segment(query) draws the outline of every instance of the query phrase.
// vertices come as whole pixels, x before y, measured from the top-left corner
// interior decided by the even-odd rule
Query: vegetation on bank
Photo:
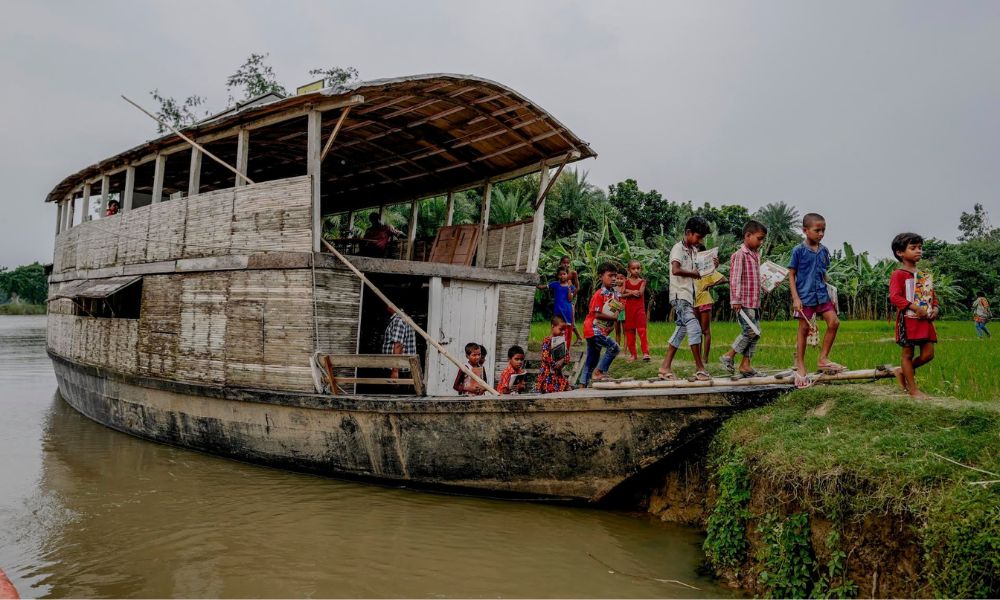
[[[47,308],[45,304],[33,304],[9,303],[7,304],[0,304],[0,316],[11,315],[42,315],[46,314]]]
[[[1000,401],[972,402],[949,399],[918,400],[877,389],[835,385],[794,392],[768,407],[744,413],[728,421],[712,443],[711,458],[719,496],[707,525],[706,554],[717,568],[756,578],[757,588],[774,597],[855,596],[862,582],[849,580],[851,566],[844,538],[853,523],[896,517],[912,524],[923,562],[916,585],[930,595],[953,597],[998,597],[1000,586],[1000,457],[996,451],[1000,435]],[[833,525],[817,549],[810,527],[818,519]],[[752,504],[754,493],[766,496],[770,502]],[[752,538],[757,552],[750,555]]]

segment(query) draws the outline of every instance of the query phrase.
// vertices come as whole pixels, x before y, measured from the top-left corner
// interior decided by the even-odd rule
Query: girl
[[[571,389],[568,379],[563,373],[563,368],[571,361],[568,351],[561,359],[553,360],[552,349],[552,338],[564,335],[566,324],[560,315],[554,315],[550,322],[551,326],[550,335],[544,338],[541,348],[541,365],[536,384],[537,392],[541,394],[565,391]]]
[[[921,284],[922,274],[917,272],[917,263],[921,259],[923,238],[916,233],[903,233],[896,236],[891,243],[893,254],[902,266],[891,274],[889,289],[889,300],[898,310],[896,321],[896,341],[902,348],[902,366],[896,370],[896,377],[903,389],[913,396],[926,396],[916,387],[915,370],[931,361],[934,356],[934,345],[937,341],[936,332],[932,321],[937,318],[939,310],[938,301],[932,289],[925,289]]]
[[[622,309],[619,313],[616,321],[614,325],[615,342],[621,345],[622,332],[625,327],[626,316],[626,311]],[[616,281],[615,288],[618,293],[620,298],[624,298],[623,293],[626,280],[626,275],[624,270],[619,267],[616,276]]]
[[[711,320],[714,301],[710,288],[727,283],[728,279],[717,270],[697,280],[695,286],[696,295],[695,300],[695,311],[701,327],[703,340],[702,344],[703,360],[706,366],[709,362],[709,355],[711,344]],[[699,251],[705,251],[705,245],[699,245]]]
[[[625,281],[622,294],[624,304],[626,344],[630,354],[627,362],[632,362],[638,358],[636,343],[636,334],[638,333],[644,361],[650,361],[644,295],[647,281],[641,277],[642,266],[638,260],[633,259],[628,262],[628,277]]]

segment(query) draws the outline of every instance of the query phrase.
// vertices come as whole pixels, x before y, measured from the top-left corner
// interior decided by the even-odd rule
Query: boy
[[[738,317],[742,330],[727,353],[720,357],[720,361],[734,379],[764,376],[750,365],[759,340],[760,298],[760,262],[759,249],[762,245],[767,233],[767,228],[761,223],[750,219],[743,228],[744,244],[731,256],[730,271],[730,303],[733,311],[737,313],[743,310],[743,317]],[[734,366],[734,357],[738,353],[743,356],[738,372]],[[748,319],[753,323],[753,327],[744,320]]]
[[[576,288],[570,280],[568,267],[560,266],[557,270],[557,276],[558,280],[537,285],[537,289],[549,289],[553,295],[553,315],[561,317],[566,324],[564,334],[566,338],[567,349],[570,345],[574,326],[573,319],[574,315],[573,302],[575,298]]]
[[[670,255],[671,270],[669,280],[669,298],[676,315],[676,328],[669,341],[666,354],[658,374],[661,379],[676,380],[676,376],[672,371],[672,362],[678,349],[687,335],[697,371],[691,380],[708,381],[712,378],[705,368],[701,353],[702,330],[694,309],[696,290],[696,283],[701,277],[695,263],[697,248],[710,230],[707,220],[699,216],[689,218],[685,226],[684,238],[673,246]]]
[[[512,385],[511,380],[514,375],[520,375],[525,373],[523,366],[525,358],[525,352],[522,347],[515,345],[508,350],[508,365],[500,375],[499,384],[497,390],[500,394],[515,394],[524,392],[526,386],[524,377],[521,377],[517,383]]]
[[[826,322],[827,327],[817,364],[818,370],[826,374],[835,374],[844,371],[845,367],[830,360],[829,356],[840,324],[835,308],[827,288],[827,272],[830,262],[830,252],[820,243],[825,235],[826,224],[824,217],[816,213],[808,213],[803,218],[804,241],[794,248],[788,265],[793,315],[799,318],[794,364],[796,388],[808,387],[812,382],[807,378],[804,360],[808,336],[815,323],[812,319],[817,315]]]
[[[387,310],[390,316],[383,334],[383,343],[382,350],[383,354],[412,355],[417,354],[414,330],[407,324],[393,308],[386,306]],[[392,368],[389,378],[398,379],[400,375],[400,369]],[[408,369],[403,369],[403,373],[408,373]]]
[[[471,342],[465,345],[465,352],[467,360],[465,366],[485,381],[489,383],[482,365],[482,347],[477,343]],[[461,395],[480,395],[484,394],[486,390],[481,387],[460,369],[459,369],[452,387]]]
[[[602,263],[598,270],[601,287],[595,292],[589,305],[584,325],[584,335],[587,345],[587,354],[581,378],[582,385],[586,387],[592,379],[598,381],[603,380],[612,362],[619,352],[621,348],[610,336],[618,315],[612,316],[604,312],[605,303],[619,300],[615,287],[618,267],[610,263]],[[604,358],[601,357],[601,348],[605,349]]]

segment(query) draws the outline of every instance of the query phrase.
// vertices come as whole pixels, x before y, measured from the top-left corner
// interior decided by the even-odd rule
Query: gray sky
[[[595,148],[600,157],[579,164],[601,188],[629,177],[675,201],[743,204],[753,210],[768,202],[783,201],[828,217],[828,245],[838,248],[844,240],[881,257],[894,234],[907,229],[953,241],[960,212],[980,201],[1000,223],[1000,2],[694,2],[597,2],[539,1],[301,2],[186,1],[152,2],[6,2],[0,23],[0,178],[4,183],[4,214],[0,221],[0,266],[51,260],[56,208],[42,200],[62,177],[156,135],[153,122],[117,97],[123,93],[152,106],[148,91],[155,88],[179,98],[194,93],[206,96],[212,110],[225,105],[224,79],[252,52],[268,52],[279,79],[289,89],[309,81],[308,68],[354,65],[365,79],[430,72],[472,73],[507,84],[546,108]]]

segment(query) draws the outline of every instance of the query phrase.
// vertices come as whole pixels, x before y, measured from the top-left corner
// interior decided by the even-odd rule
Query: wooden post
[[[90,206],[91,186],[90,182],[84,184],[83,188],[82,209],[81,223],[85,222],[90,220]]]
[[[188,197],[198,195],[200,191],[200,182],[202,159],[202,153],[197,147],[192,146],[191,151],[190,166],[188,188]]]
[[[75,196],[71,193],[68,200],[68,210],[67,229],[71,229],[74,225],[75,215]]]
[[[480,231],[479,245],[475,261],[477,267],[486,267],[487,237],[489,222],[490,205],[492,186],[490,181],[485,184],[481,208]]]
[[[312,191],[312,216],[313,242],[314,252],[321,251],[322,232],[321,227],[321,139],[322,116],[319,111],[313,110],[308,113],[307,120],[307,174],[311,177]]]
[[[155,158],[154,173],[154,178],[151,203],[159,203],[162,199],[163,184],[165,167],[167,156],[162,154],[157,154]]]
[[[499,269],[503,267],[504,250],[506,239],[506,234],[509,227],[503,227],[501,230],[500,246],[499,247],[497,268]]]
[[[408,235],[407,260],[412,261],[414,256],[414,248],[417,231],[417,223],[419,216],[419,203],[415,200],[411,202],[410,220],[408,230]]]
[[[57,210],[56,235],[58,235],[62,230],[63,210],[63,206],[62,202],[56,202]]]
[[[544,226],[545,195],[549,188],[549,168],[543,163],[540,175],[539,197],[536,201],[533,219],[531,241],[529,247],[529,254],[528,261],[526,265],[526,271],[530,273],[536,273],[538,268],[540,257],[541,245],[543,240]]]
[[[132,210],[135,178],[135,166],[129,165],[126,169],[126,177],[124,195],[123,201],[121,207],[121,212],[126,212]]]
[[[235,187],[241,187],[245,185],[248,166],[249,143],[250,131],[242,127],[237,134],[237,149],[236,162],[235,166],[239,174],[235,179]]]
[[[454,195],[452,191],[448,191],[447,194],[446,209],[445,226],[450,226],[453,224],[454,210]]]
[[[69,206],[69,199],[64,199],[60,204],[62,205],[61,220],[61,231],[64,232],[68,230],[68,226]]]
[[[110,198],[110,178],[108,175],[104,174],[101,179],[101,208],[99,218],[103,219],[106,215]]]

